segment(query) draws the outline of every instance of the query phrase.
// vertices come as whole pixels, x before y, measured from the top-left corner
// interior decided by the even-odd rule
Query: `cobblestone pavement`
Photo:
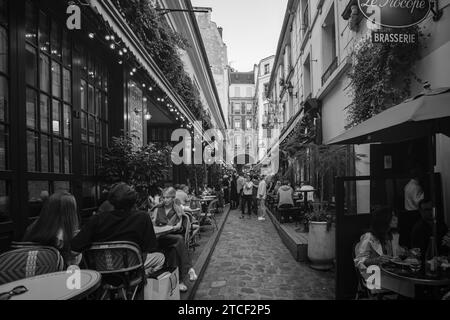
[[[335,285],[333,272],[321,272],[313,270],[306,264],[296,262],[281,240],[275,228],[269,218],[264,222],[259,222],[254,215],[250,221],[246,215],[245,220],[239,220],[240,212],[234,210],[230,215],[196,294],[195,300],[279,300],[334,299],[334,289]]]

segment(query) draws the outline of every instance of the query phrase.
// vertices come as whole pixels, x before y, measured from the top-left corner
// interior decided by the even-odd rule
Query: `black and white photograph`
[[[299,304],[277,305],[280,301],[374,300],[381,301],[450,300],[450,0],[0,0],[0,300],[169,301],[174,306],[153,304],[182,319],[227,318],[262,318],[276,315],[281,309],[299,312]]]

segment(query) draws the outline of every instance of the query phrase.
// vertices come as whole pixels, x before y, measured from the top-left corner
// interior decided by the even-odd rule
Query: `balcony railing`
[[[322,85],[324,85],[333,73],[337,68],[338,66],[338,61],[336,57],[324,73],[322,77]]]

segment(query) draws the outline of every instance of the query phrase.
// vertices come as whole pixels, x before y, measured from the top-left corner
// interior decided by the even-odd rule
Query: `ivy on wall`
[[[180,57],[179,50],[185,50],[189,45],[186,40],[179,34],[173,31],[167,24],[165,20],[158,12],[150,0],[114,0],[117,7],[124,15],[130,27],[138,37],[147,51],[166,77],[175,90],[198,120],[203,120],[205,129],[211,128],[211,119],[205,110],[200,99],[200,94],[189,75],[185,72],[183,62]]]
[[[372,44],[370,37],[363,39],[358,45],[353,55],[353,67],[349,74],[353,91],[353,99],[351,104],[348,108],[348,124],[347,129],[356,125],[393,106],[402,102],[411,96],[411,84],[414,79],[420,82],[414,72],[414,66],[420,57],[419,53],[423,43],[424,35],[417,26],[400,31],[415,32],[419,33],[419,40],[416,44],[394,43]]]

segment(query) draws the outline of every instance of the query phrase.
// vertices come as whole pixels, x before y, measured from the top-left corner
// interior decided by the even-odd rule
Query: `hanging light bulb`
[[[111,40],[111,36],[110,35],[106,35],[105,38],[105,40],[110,41]]]
[[[124,48],[122,49],[123,53],[127,53],[127,48]]]
[[[135,68],[133,68],[132,71],[135,72],[138,70]]]
[[[149,87],[149,91],[152,91],[154,89],[151,87]]]
[[[94,33],[89,33],[89,35],[88,35],[90,39],[94,39],[95,35]]]
[[[110,49],[114,50],[115,48],[115,44],[112,43],[110,46]]]
[[[118,52],[121,57],[123,54],[122,50],[118,50],[120,51]]]
[[[118,62],[121,66],[123,63],[123,61],[121,60]]]
[[[149,111],[147,111],[144,117],[144,118],[146,121],[150,121],[152,118],[152,116]]]
[[[143,82],[142,87],[145,88],[146,86],[145,82],[144,84]]]
[[[114,41],[115,39],[114,35],[111,35],[110,37],[111,41]]]

